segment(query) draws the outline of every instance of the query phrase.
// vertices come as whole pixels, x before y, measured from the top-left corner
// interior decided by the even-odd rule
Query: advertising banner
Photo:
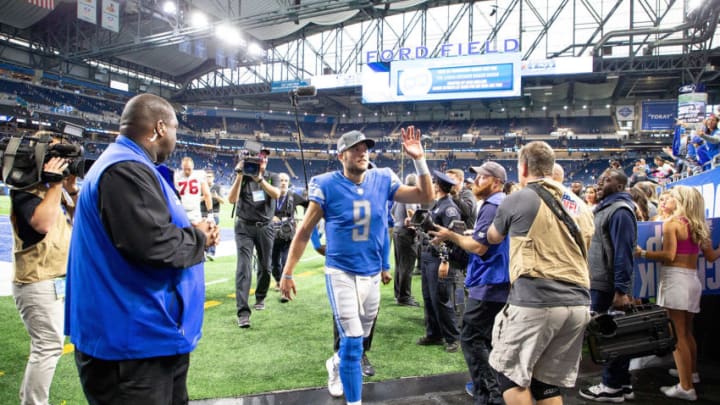
[[[705,117],[706,106],[707,102],[707,93],[693,92],[694,93],[679,94],[678,99],[678,119],[688,123],[698,123],[703,121]]]
[[[670,130],[674,129],[677,109],[677,102],[673,100],[671,101],[647,101],[642,103],[641,128],[644,131]]]
[[[97,5],[96,0],[77,0],[77,18],[84,21],[94,24],[97,24]]]
[[[102,7],[101,22],[101,26],[114,32],[119,32],[119,4],[117,1],[109,0],[103,0]]]
[[[717,247],[720,243],[720,197],[720,167],[673,183],[670,187],[681,185],[695,187],[703,196],[705,208],[705,216],[710,227],[713,247]],[[634,296],[640,298],[656,297],[657,289],[662,263],[636,257],[633,284]],[[720,259],[710,264],[701,254],[698,259],[697,268],[697,274],[703,289],[703,294],[720,295]],[[645,250],[662,250],[662,222],[640,222],[638,226],[638,246]]]

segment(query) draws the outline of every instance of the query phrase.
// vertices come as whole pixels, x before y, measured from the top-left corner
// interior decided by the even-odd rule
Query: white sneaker
[[[700,383],[700,379],[698,371],[694,373],[692,373],[692,380],[693,384],[698,384]],[[668,374],[674,377],[678,377],[679,376],[678,372],[676,368],[672,368],[668,370]]]
[[[328,372],[328,391],[332,397],[339,397],[343,396],[344,392],[341,380],[340,379],[338,365],[335,364],[335,355],[326,360],[326,368]]]
[[[665,396],[689,401],[697,401],[697,395],[695,389],[685,390],[678,384],[671,386],[665,386],[660,388],[661,391]]]
[[[623,388],[614,389],[606,386],[601,383],[600,384],[581,389],[579,392],[580,396],[588,400],[599,402],[604,402],[621,403],[625,401],[625,394]],[[632,393],[632,389],[630,387],[630,393]]]

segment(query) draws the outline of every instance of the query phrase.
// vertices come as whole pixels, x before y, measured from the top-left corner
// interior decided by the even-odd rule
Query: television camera
[[[248,176],[258,176],[260,173],[260,168],[263,158],[269,155],[270,151],[262,146],[259,142],[249,140],[246,141],[242,150],[238,152],[238,159],[239,163],[236,169],[236,172]]]
[[[437,249],[442,262],[451,262],[456,268],[464,268],[468,265],[469,258],[468,254],[460,247],[452,243],[447,242],[443,242]],[[420,232],[425,234],[436,229],[436,226],[429,211],[424,209],[418,209],[413,214],[409,221],[411,226],[415,227]],[[464,234],[466,227],[465,223],[461,220],[455,220],[450,223],[448,229],[459,234]]]
[[[81,143],[84,133],[84,127],[62,121],[57,124],[57,128],[52,130],[41,130],[30,136],[14,135],[0,139],[0,172],[2,176],[2,180],[10,189],[24,190],[43,182],[57,182],[68,176],[73,175],[83,178],[92,161],[83,159],[84,151]],[[68,164],[62,175],[43,172],[44,164],[54,157],[65,158]],[[56,143],[52,140],[60,138],[60,142]]]

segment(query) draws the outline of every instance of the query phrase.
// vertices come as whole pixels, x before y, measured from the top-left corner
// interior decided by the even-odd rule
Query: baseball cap
[[[366,137],[364,133],[354,130],[343,134],[340,138],[337,143],[337,153],[341,153],[354,146],[362,142],[366,143],[367,147],[370,148],[374,147],[375,141]]]
[[[453,186],[457,184],[455,180],[444,173],[440,171],[436,170],[433,170],[433,176],[440,182],[446,183]]]
[[[489,161],[484,163],[480,166],[474,166],[470,167],[470,171],[474,173],[487,176],[491,176],[499,179],[504,184],[507,180],[507,176],[505,168],[501,165],[495,162]]]
[[[694,135],[691,141],[691,142],[695,144],[700,144],[704,142],[703,138],[698,135]]]

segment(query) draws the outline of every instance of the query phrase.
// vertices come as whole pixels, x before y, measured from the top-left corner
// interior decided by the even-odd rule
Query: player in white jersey
[[[326,246],[326,284],[330,302],[340,335],[340,351],[326,362],[329,374],[329,391],[338,397],[343,391],[348,404],[360,404],[362,383],[361,362],[363,337],[368,336],[380,302],[379,289],[383,245],[388,223],[387,200],[393,200],[406,203],[425,203],[433,200],[433,189],[420,138],[420,131],[411,126],[401,130],[404,150],[414,161],[419,179],[416,186],[404,186],[396,175],[388,168],[368,171],[369,150],[376,143],[357,130],[343,134],[338,141],[338,156],[344,170],[324,174],[313,178],[310,183],[309,197],[310,203],[304,219],[291,244],[280,287],[284,296],[291,298],[297,292],[292,273],[305,249],[314,227],[321,218],[325,218]],[[334,391],[339,374],[343,389]]]
[[[212,212],[212,198],[206,178],[205,172],[201,170],[194,170],[194,163],[191,157],[183,157],[181,165],[182,170],[174,175],[174,182],[175,188],[180,195],[182,204],[192,224],[196,224],[202,220],[201,206],[201,202],[205,204],[208,212]]]

